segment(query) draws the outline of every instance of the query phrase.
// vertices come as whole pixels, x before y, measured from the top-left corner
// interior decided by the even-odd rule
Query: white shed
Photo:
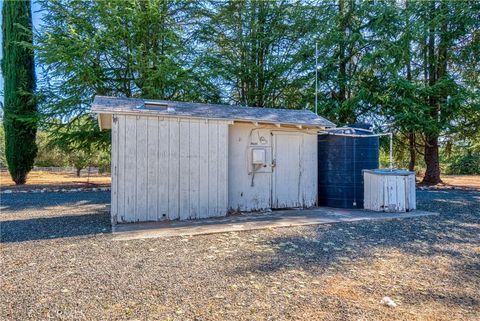
[[[387,212],[408,212],[416,209],[416,192],[415,187],[416,179],[415,172],[396,169],[374,169],[372,170],[363,170],[364,180],[364,207],[369,210]]]
[[[224,216],[231,211],[255,211],[273,208],[310,207],[317,203],[317,130],[333,127],[333,123],[309,111],[232,106],[97,96],[92,105],[92,111],[98,115],[99,126],[103,129],[112,128],[112,188],[111,207],[112,223],[127,222],[190,219]]]

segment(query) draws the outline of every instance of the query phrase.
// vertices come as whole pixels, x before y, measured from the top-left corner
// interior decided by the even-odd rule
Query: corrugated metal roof
[[[319,116],[312,112],[307,110],[300,110],[273,108],[264,108],[209,104],[169,101],[132,98],[124,98],[101,96],[96,96],[92,104],[92,112],[99,114],[130,114],[134,113],[143,114],[151,114],[175,117],[213,119],[220,119],[236,121],[247,121],[278,124],[286,124],[325,127],[333,127],[336,125],[324,118]],[[145,107],[146,102],[160,105],[159,106],[150,108]]]

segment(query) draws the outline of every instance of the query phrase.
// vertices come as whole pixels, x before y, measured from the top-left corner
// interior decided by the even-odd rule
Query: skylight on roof
[[[148,109],[161,110],[165,110],[165,108],[167,112],[174,112],[175,110],[173,106],[167,103],[163,102],[149,101],[145,101],[143,105],[144,108]]]
[[[144,102],[144,106],[145,108],[156,109],[165,109],[169,107],[170,106],[166,103],[150,101],[146,101]]]

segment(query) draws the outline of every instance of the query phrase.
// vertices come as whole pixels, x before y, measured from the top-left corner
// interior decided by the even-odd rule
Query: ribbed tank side
[[[318,195],[319,205],[324,206],[346,208],[363,208],[363,169],[374,169],[378,168],[379,160],[379,140],[378,136],[353,136],[344,135],[338,134],[331,134],[319,135],[318,140]],[[366,132],[358,132],[364,135]]]

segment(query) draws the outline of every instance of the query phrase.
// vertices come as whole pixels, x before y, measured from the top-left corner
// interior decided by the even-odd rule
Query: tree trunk
[[[439,156],[438,136],[436,128],[429,128],[426,134],[425,151],[424,158],[426,165],[426,172],[422,183],[428,185],[433,185],[441,183],[440,173]],[[431,87],[435,86],[437,79],[437,60],[435,54],[435,27],[433,23],[436,17],[436,2],[431,0],[429,13],[430,17],[430,22],[428,40],[428,85]],[[434,93],[429,96],[430,116],[434,122],[438,122],[439,108],[438,100]]]
[[[416,160],[416,156],[415,143],[416,145],[415,139],[415,135],[414,133],[410,133],[409,136],[409,152],[410,156],[409,167],[409,171],[413,171],[415,170]]]
[[[409,0],[407,0],[405,4],[405,10],[407,11],[406,20],[406,30],[407,44],[405,49],[406,51],[406,61],[407,75],[407,79],[410,83],[412,80],[411,57],[411,45],[412,37],[411,30],[410,17],[410,13],[409,8],[410,4]]]
[[[449,37],[448,32],[448,21],[447,17],[448,13],[448,8],[445,0],[440,2],[440,8],[442,16],[442,20],[440,30],[440,39],[438,47],[438,59],[437,76],[437,80],[441,80],[447,76],[448,58]],[[443,100],[446,100],[445,94],[443,94],[442,97]]]
[[[425,153],[424,158],[426,165],[427,163],[427,168],[422,183],[428,185],[435,185],[442,182],[440,178],[439,152],[438,143],[438,136],[434,136],[427,139],[425,147]]]
[[[408,82],[412,82],[411,54],[411,38],[412,38],[410,30],[411,27],[410,22],[410,15],[409,6],[410,4],[408,0],[407,0],[405,6],[406,4],[406,11],[409,13],[406,16],[407,34],[406,32],[407,38],[407,44],[405,49],[406,51],[406,70],[407,74],[406,76]],[[409,153],[410,157],[409,166],[409,171],[415,171],[416,159],[416,141],[414,132],[410,132],[408,135],[409,143]]]
[[[76,176],[79,177],[81,176],[81,168],[76,168]]]
[[[346,71],[347,63],[345,57],[345,44],[347,35],[346,34],[346,15],[345,10],[346,12],[344,0],[339,0],[338,6],[339,22],[339,32],[341,35],[341,39],[339,39],[339,46],[338,59],[339,63],[338,76],[339,91],[338,95],[338,99],[340,103],[344,102],[346,98],[346,87],[345,83],[346,79]]]
[[[266,30],[268,6],[268,2],[260,2],[259,7],[258,14],[257,31],[258,35],[256,37],[257,46],[256,47],[257,52],[256,53],[257,60],[256,64],[258,69],[256,76],[257,87],[256,90],[256,106],[261,107],[265,107],[265,85],[266,81],[265,74],[266,69],[265,62],[265,57],[267,56],[268,46],[268,41],[264,38],[266,38]]]

